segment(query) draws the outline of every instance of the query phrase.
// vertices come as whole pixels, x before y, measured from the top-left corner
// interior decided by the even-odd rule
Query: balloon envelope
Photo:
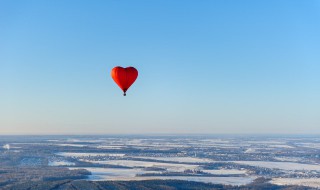
[[[129,67],[125,68],[118,66],[116,67],[114,67],[111,72],[111,76],[117,85],[123,90],[124,94],[125,97],[126,93],[126,92],[133,83],[134,83],[138,76],[138,70],[133,67]]]

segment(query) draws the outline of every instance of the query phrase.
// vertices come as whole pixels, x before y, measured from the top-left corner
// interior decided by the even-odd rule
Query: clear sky
[[[251,133],[272,134],[276,133],[303,134],[320,134],[320,0],[268,0],[262,1],[250,0],[200,0],[144,0],[112,0],[82,1],[78,0],[32,1],[22,1],[0,0],[0,134],[137,134],[141,133],[158,134],[192,134]],[[110,72],[113,67],[118,66],[135,66],[139,71],[139,77],[123,98],[121,91],[110,77]]]

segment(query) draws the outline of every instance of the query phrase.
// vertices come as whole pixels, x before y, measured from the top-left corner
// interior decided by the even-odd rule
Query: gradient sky
[[[141,133],[160,134],[190,134],[251,133],[272,134],[276,133],[289,134],[320,134],[320,1],[316,0],[270,0],[260,1],[204,0],[200,1],[180,0],[131,1],[127,0],[85,1],[74,0],[40,1],[19,1],[1,0],[0,5],[0,134],[137,134]],[[125,97],[110,76],[111,68],[118,66],[135,66],[139,71],[139,76]]]

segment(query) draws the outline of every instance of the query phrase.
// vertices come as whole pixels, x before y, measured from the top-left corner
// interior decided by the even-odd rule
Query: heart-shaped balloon
[[[111,75],[116,84],[123,90],[124,94],[124,96],[126,96],[126,92],[133,83],[134,83],[138,76],[138,70],[133,67],[121,68],[123,67],[118,66],[116,67],[114,67],[111,72]]]

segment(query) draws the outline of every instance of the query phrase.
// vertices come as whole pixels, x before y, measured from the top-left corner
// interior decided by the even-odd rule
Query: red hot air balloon
[[[123,68],[119,66],[115,67],[114,67],[111,72],[111,76],[117,85],[123,90],[124,94],[124,96],[126,96],[126,92],[133,83],[134,83],[138,76],[138,70],[133,67],[131,67]]]

